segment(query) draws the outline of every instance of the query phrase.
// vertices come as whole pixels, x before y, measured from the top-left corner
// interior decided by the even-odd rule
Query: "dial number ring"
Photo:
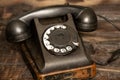
[[[50,27],[46,30],[45,31],[43,35],[43,43],[46,49],[52,53],[56,55],[65,55],[71,52],[71,51],[73,51],[77,46],[73,44],[73,41],[76,41],[78,43],[78,41],[77,41],[77,36],[75,40],[71,41],[71,39],[73,39],[73,37],[74,35],[71,36],[71,34],[70,34],[71,32],[69,30],[68,26],[62,24],[56,25]],[[59,40],[59,37],[61,38],[63,38],[63,39],[60,39],[64,41],[64,38],[69,37],[70,36],[70,41],[67,41],[68,43],[67,43],[66,44],[64,43],[64,44],[57,44],[57,42],[53,40],[55,40],[58,39],[57,41]],[[54,34],[58,34],[57,36],[59,36],[58,38],[54,39],[55,38],[55,36],[53,36]],[[58,35],[60,34],[61,31],[61,36]],[[62,35],[62,32],[63,32],[63,35]],[[64,36],[64,37],[61,37]],[[55,32],[55,31],[57,31]],[[72,29],[71,30],[72,30]],[[74,31],[73,31],[74,32]],[[65,34],[64,34],[65,33]],[[68,34],[69,33],[69,34]],[[66,34],[67,34],[67,35]],[[75,37],[74,37],[75,38]],[[52,39],[53,38],[53,39]],[[68,40],[69,40],[69,39]]]

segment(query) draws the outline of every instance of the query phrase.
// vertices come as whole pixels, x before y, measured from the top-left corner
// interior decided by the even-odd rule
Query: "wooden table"
[[[35,7],[35,3],[30,3],[29,1],[23,0],[23,2],[20,2],[17,0],[15,0],[15,3],[18,1],[17,4],[13,4],[6,5],[0,6],[0,80],[33,80],[33,79],[21,56],[21,52],[18,48],[19,46],[7,42],[5,36],[5,26],[10,19],[17,16],[22,14],[33,9],[35,9],[39,7],[38,3]],[[103,20],[99,18],[98,17],[99,21],[98,28],[96,31],[89,33],[82,33],[82,34],[84,41],[88,41],[89,42],[93,45],[96,52],[92,58],[99,57],[97,54],[97,53],[101,53],[105,59],[105,57],[106,57],[103,53],[115,51],[116,49],[120,49],[120,31],[118,31],[113,27],[109,24],[107,23]],[[89,6],[93,8],[97,14],[100,14],[105,16],[112,20],[120,29],[120,4],[117,3],[117,2],[113,4],[109,1],[110,4],[104,4],[104,1],[107,1],[105,0],[103,0],[103,3],[100,3],[96,5],[90,5],[92,4],[87,5],[88,3],[82,5],[86,5]],[[97,75],[94,80],[120,80],[120,59],[119,59],[115,61],[106,66],[97,66]],[[74,4],[80,5],[80,3],[76,2],[72,2],[72,0],[67,0]],[[1,5],[3,3],[1,2],[0,2]],[[83,1],[85,0],[81,0],[79,1]],[[74,0],[76,1],[78,0]],[[40,1],[39,2],[40,4]],[[61,2],[62,4],[62,1]]]

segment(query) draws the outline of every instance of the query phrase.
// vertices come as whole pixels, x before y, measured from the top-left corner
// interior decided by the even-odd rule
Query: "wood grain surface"
[[[32,76],[30,72],[24,62],[20,54],[21,54],[21,51],[19,50],[19,46],[7,42],[5,36],[5,30],[7,22],[14,17],[16,17],[25,13],[31,10],[33,10],[41,7],[44,6],[59,4],[65,4],[66,2],[70,2],[68,3],[78,5],[88,6],[94,9],[96,13],[104,16],[108,18],[112,21],[120,28],[120,0],[0,0],[0,80],[33,80]],[[80,32],[83,38],[83,40],[89,42],[94,46],[95,54],[92,54],[92,59],[95,60],[104,62],[106,58],[110,55],[110,52],[112,52],[118,49],[120,49],[120,31],[118,31],[108,23],[103,20],[104,19],[98,18],[98,28],[96,31],[88,33],[89,32]],[[117,60],[113,62],[108,65],[104,66],[97,65],[97,74],[95,78],[92,80],[120,80],[120,59]]]

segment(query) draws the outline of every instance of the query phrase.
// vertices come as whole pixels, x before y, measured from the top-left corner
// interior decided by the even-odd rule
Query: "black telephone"
[[[93,64],[93,63],[88,54],[87,54],[81,38],[80,34],[78,34],[78,31],[90,32],[96,30],[97,26],[97,19],[96,15],[92,9],[87,7],[78,6],[68,5],[60,5],[58,6],[54,6],[42,8],[36,11],[30,12],[23,16],[10,21],[7,26],[6,31],[6,37],[9,42],[18,42],[22,44],[22,42],[25,42],[25,46],[27,47],[29,53],[32,57],[32,59],[36,66],[39,73],[40,72],[41,74],[45,74],[58,71],[72,69],[88,66]],[[60,22],[56,22],[56,20],[54,19],[59,18],[60,18],[61,21]],[[51,21],[54,20],[55,22],[51,23],[48,21]],[[45,22],[48,24],[43,23],[41,22]],[[50,20],[47,21],[47,18],[48,19]]]

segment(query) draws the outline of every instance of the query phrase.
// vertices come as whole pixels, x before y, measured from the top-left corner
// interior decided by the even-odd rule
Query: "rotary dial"
[[[52,51],[50,52],[56,55],[65,55],[69,53],[74,50],[77,46],[79,46],[78,40],[78,36],[74,34],[76,33],[73,32],[76,32],[72,29],[67,27],[67,26],[60,24],[59,25],[55,25],[50,27],[46,30],[45,31],[43,35],[43,43],[47,50]]]

